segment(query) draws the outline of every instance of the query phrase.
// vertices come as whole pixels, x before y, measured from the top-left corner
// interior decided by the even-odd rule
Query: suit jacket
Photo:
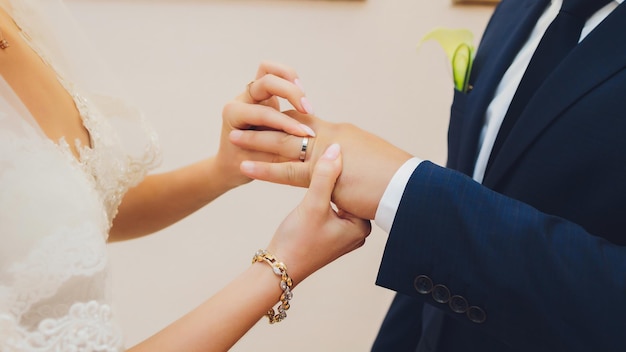
[[[372,349],[380,351],[626,351],[626,5],[620,5],[593,31],[586,37],[546,80],[529,103],[491,164],[481,185],[470,179],[478,149],[478,140],[486,109],[502,76],[527,38],[549,0],[503,0],[496,9],[481,40],[470,79],[474,89],[467,94],[455,92],[450,119],[447,169],[424,161],[415,171],[406,187],[385,250],[376,284],[398,291]]]

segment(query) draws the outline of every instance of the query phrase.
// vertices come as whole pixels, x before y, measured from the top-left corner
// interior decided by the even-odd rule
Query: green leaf
[[[423,37],[418,45],[418,49],[425,42],[432,40],[437,41],[443,49],[447,56],[452,68],[453,77],[453,81],[456,89],[463,92],[467,92],[469,83],[469,75],[471,70],[474,53],[474,48],[473,43],[474,37],[471,31],[464,29],[455,29],[439,27],[432,30]]]
[[[457,48],[453,55],[452,60],[452,70],[454,83],[456,89],[462,92],[467,92],[469,83],[469,75],[471,71],[472,61],[472,56],[473,52],[471,47],[465,44],[460,44]]]

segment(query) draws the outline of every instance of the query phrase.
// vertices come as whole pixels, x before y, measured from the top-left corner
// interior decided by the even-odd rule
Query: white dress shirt
[[[539,19],[529,38],[515,58],[503,77],[485,114],[485,122],[479,140],[479,152],[476,162],[473,177],[477,182],[482,182],[489,157],[504,117],[534,52],[548,27],[558,14],[563,0],[553,0]],[[410,177],[422,160],[418,158],[411,158],[394,175],[380,201],[375,217],[376,224],[385,231],[390,232],[403,193]],[[624,0],[615,0],[607,5],[590,17],[582,31],[579,42],[584,38],[618,6]]]

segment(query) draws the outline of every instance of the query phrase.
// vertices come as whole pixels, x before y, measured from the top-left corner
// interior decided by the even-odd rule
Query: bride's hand
[[[371,230],[370,222],[356,217],[341,210],[335,211],[331,206],[331,195],[337,179],[342,169],[342,161],[339,144],[332,144],[323,154],[317,162],[314,168],[309,188],[301,203],[286,217],[277,230],[267,249],[286,265],[289,274],[296,285],[314,272],[343,255],[363,245]]]
[[[283,155],[240,148],[229,141],[231,133],[236,135],[239,131],[255,129],[283,131],[289,135],[303,137],[316,135],[312,129],[280,112],[280,108],[278,98],[286,99],[297,110],[303,113],[312,113],[312,110],[301,88],[297,74],[293,69],[276,63],[265,62],[260,64],[255,79],[247,85],[243,92],[230,102],[225,105],[222,112],[222,129],[219,149],[216,156],[216,160],[220,168],[225,174],[230,183],[227,187],[232,188],[251,181],[251,179],[241,174],[239,166],[242,160],[249,160],[271,162],[279,162],[298,159],[299,151],[291,151]]]
[[[272,108],[276,110],[280,110],[278,98],[286,99],[298,112],[312,114],[313,109],[305,95],[301,82],[295,70],[287,66],[272,62],[263,62],[259,65],[255,79],[246,86],[246,90],[239,95],[236,99],[237,101],[249,104],[261,104]]]

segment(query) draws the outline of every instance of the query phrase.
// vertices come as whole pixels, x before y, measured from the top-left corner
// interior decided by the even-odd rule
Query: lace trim
[[[69,278],[79,276],[92,276],[96,273],[105,270],[107,264],[106,249],[106,244],[95,226],[90,224],[85,224],[72,229],[65,228],[43,238],[24,261],[11,265],[6,272],[13,275],[13,282],[9,284],[7,302],[12,315],[19,318],[31,308],[34,304],[54,295]]]
[[[91,138],[91,148],[86,146],[82,147],[77,143],[83,170],[88,174],[93,176],[95,181],[94,185],[101,197],[106,209],[110,226],[117,213],[118,208],[125,193],[132,187],[141,182],[149,170],[155,167],[160,161],[160,154],[157,135],[152,129],[147,126],[143,120],[139,121],[149,141],[145,148],[141,157],[134,158],[126,154],[123,150],[121,141],[111,125],[95,107],[102,104],[91,104],[88,99],[74,92],[74,88],[67,89],[73,97],[83,121],[85,128],[89,131]],[[118,100],[112,99],[111,104],[123,104]],[[104,101],[108,98],[100,97]]]
[[[35,331],[28,331],[19,325],[13,316],[6,314],[0,314],[0,350],[4,352],[101,352],[117,352],[123,350],[123,340],[121,332],[112,321],[111,309],[109,305],[99,303],[95,301],[84,303],[74,303],[66,316],[58,319],[47,319],[41,322]]]

